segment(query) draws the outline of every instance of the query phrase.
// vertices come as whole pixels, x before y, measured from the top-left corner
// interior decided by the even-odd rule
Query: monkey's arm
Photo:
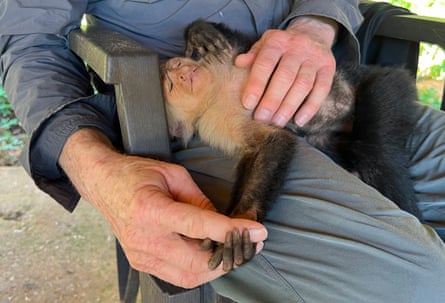
[[[245,153],[237,167],[237,177],[232,194],[232,209],[229,214],[232,217],[239,217],[253,220],[262,221],[270,208],[271,208],[278,196],[281,188],[284,182],[292,159],[297,147],[296,135],[285,129],[273,128],[274,129],[270,132],[256,144],[255,149]],[[209,268],[215,269],[222,261],[224,270],[228,271],[250,260],[255,255],[255,244],[251,242],[245,232],[240,233],[236,230],[227,234],[225,243],[218,246],[209,262]]]
[[[230,216],[235,217],[243,217],[260,221],[261,222],[277,198],[288,171],[291,162],[296,150],[297,142],[295,134],[285,129],[281,129],[273,127],[274,130],[267,135],[263,140],[255,143],[255,149],[245,154],[237,166],[237,178],[232,195],[232,208]]]

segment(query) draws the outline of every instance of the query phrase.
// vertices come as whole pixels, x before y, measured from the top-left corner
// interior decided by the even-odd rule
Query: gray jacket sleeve
[[[334,47],[334,52],[338,61],[359,62],[359,46],[355,34],[362,22],[363,18],[358,8],[359,0],[311,0],[309,1],[294,1],[290,15],[288,17],[281,26],[285,26],[289,20],[298,16],[311,15],[326,17],[337,21],[340,26],[337,43]]]
[[[112,129],[115,123],[110,121],[114,118],[113,104],[103,96],[94,96],[84,64],[69,50],[66,36],[71,29],[79,26],[87,4],[87,0],[46,0],[42,1],[26,0],[5,0],[0,4],[0,60],[2,83],[16,114],[30,138],[22,154],[22,163],[40,188],[47,192],[68,209],[74,209],[79,196],[57,164],[59,155],[66,140],[72,133],[81,127],[96,127],[111,135],[117,131]]]

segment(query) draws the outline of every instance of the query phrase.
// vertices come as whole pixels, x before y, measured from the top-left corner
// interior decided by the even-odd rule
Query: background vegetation
[[[0,165],[13,165],[17,164],[17,158],[20,152],[23,147],[26,136],[23,131],[19,124],[19,122],[15,116],[8,101],[7,96],[0,85]]]
[[[445,77],[445,51],[437,46],[425,43],[421,43],[420,48],[419,66],[417,76],[417,83],[419,96],[419,100],[428,105],[439,108],[442,96]],[[445,16],[445,0],[378,0],[384,2],[388,2],[398,6],[404,7],[420,15],[444,18]]]
[[[418,75],[417,76],[418,80],[419,100],[434,107],[439,107],[445,76],[445,51],[437,47],[427,44],[421,44]],[[8,102],[7,96],[0,84],[0,165],[13,165],[17,164],[17,157],[23,147],[26,137]],[[391,3],[399,6],[407,8],[416,13],[423,15],[441,17],[445,17],[445,0],[377,0]]]

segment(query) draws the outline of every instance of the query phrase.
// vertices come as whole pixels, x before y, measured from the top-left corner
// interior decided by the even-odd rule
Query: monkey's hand
[[[251,260],[255,256],[257,248],[257,244],[251,241],[251,240],[248,230],[244,229],[241,233],[239,229],[236,228],[231,231],[226,232],[225,243],[218,243],[205,238],[201,244],[201,248],[205,250],[211,250],[214,252],[208,262],[209,269],[214,270],[222,263],[223,265],[223,270],[227,272]],[[235,218],[242,218],[256,221],[258,218],[258,214],[256,210],[252,209],[246,210],[239,206],[233,210],[230,217]]]
[[[252,243],[250,237],[248,230],[244,229],[241,234],[237,228],[236,228],[226,233],[225,243],[217,243],[208,239],[203,240],[201,247],[205,250],[213,250],[213,253],[208,262],[209,269],[214,270],[223,262],[223,270],[227,272],[251,260],[254,256],[256,252],[256,243]]]
[[[220,62],[224,62],[232,58],[232,47],[225,36],[216,26],[216,24],[207,22],[203,20],[198,20],[189,25],[185,32],[186,40],[186,50],[185,55],[195,60],[202,60],[209,62],[215,59]]]

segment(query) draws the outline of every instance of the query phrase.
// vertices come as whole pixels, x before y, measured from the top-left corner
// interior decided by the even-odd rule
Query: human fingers
[[[295,53],[289,53],[283,56],[276,70],[272,76],[272,78],[262,99],[255,111],[254,118],[259,120],[268,121],[272,121],[276,126],[284,127],[299,108],[311,90],[317,73],[316,67],[310,64],[301,64],[300,56]]]
[[[178,232],[169,230],[178,230],[182,227],[177,228],[175,224],[169,226],[167,222],[171,219],[174,222],[179,222],[174,215],[172,218],[163,218],[161,221],[166,224],[159,224],[159,222],[152,222],[150,230],[139,228],[130,232],[130,236],[125,239],[123,246],[131,265],[137,270],[150,273],[158,276],[172,283],[185,287],[192,287],[198,284],[206,282],[223,274],[220,269],[216,269],[216,273],[209,273],[216,268],[209,269],[208,264],[211,255],[209,251],[202,250],[200,245],[201,241],[184,236],[187,232]],[[248,231],[252,238],[252,242],[258,241],[260,244],[265,238],[264,234],[250,231]],[[184,208],[194,208],[200,211],[207,212],[213,215],[213,212],[202,210],[194,206],[182,203],[173,203]],[[245,220],[234,219],[233,225],[242,226]],[[200,238],[203,236],[193,234],[193,238]],[[214,238],[211,232],[208,236]],[[217,220],[215,225],[219,228]],[[182,210],[174,210],[177,212]],[[187,275],[183,275],[184,271]],[[186,211],[190,214],[189,210]]]
[[[331,89],[333,78],[335,71],[335,67],[333,68],[327,68],[321,69],[317,72],[317,76],[315,79],[314,85],[312,89],[307,97],[304,102],[298,110],[294,118],[294,122],[299,126],[305,125],[318,111],[321,107],[323,103],[327,98]]]
[[[162,260],[158,258],[151,258],[149,259],[144,259],[145,263],[139,267],[142,268],[150,268],[149,274],[153,275],[163,280],[179,287],[188,288],[193,288],[218,278],[226,273],[220,267],[213,270],[208,270],[204,272],[196,273],[183,269]],[[149,273],[147,271],[141,270],[138,271]]]
[[[173,230],[178,233],[193,239],[204,239],[208,238],[218,242],[224,242],[225,236],[227,232],[237,228],[241,230],[245,229],[249,230],[252,242],[259,242],[264,241],[267,237],[267,229],[260,223],[252,220],[231,218],[215,212],[202,209],[183,203],[172,203],[160,211],[164,212],[161,216],[168,219],[162,221],[166,228]]]
[[[195,273],[200,273],[208,270],[207,266],[210,255],[208,251],[201,251],[200,240],[209,238],[217,242],[223,242],[227,230],[240,229],[248,229],[253,242],[263,242],[267,236],[267,232],[261,224],[254,221],[230,218],[212,211],[190,204],[185,201],[179,202],[172,200],[169,194],[162,189],[155,186],[147,186],[138,192],[135,198],[137,205],[131,209],[132,217],[130,225],[126,225],[125,230],[119,233],[119,239],[129,259],[136,269],[152,273],[151,263],[141,268],[140,260],[151,260],[154,256],[173,266]],[[148,223],[151,228],[146,228]]]
[[[202,240],[191,239],[174,232],[168,231],[161,227],[152,227],[149,233],[134,230],[136,239],[127,237],[123,245],[124,250],[132,267],[140,271],[151,273],[159,271],[158,267],[161,262],[179,270],[183,270],[195,274],[201,274],[209,271],[207,264],[210,257],[210,252],[202,250],[200,244]]]
[[[204,195],[184,168],[180,166],[173,166],[174,169],[164,172],[165,179],[170,193],[174,201],[184,203],[173,203],[165,204],[159,207],[151,207],[152,211],[164,212],[161,214],[157,214],[156,217],[164,219],[158,224],[165,224],[166,227],[191,238],[200,239],[210,238],[215,241],[223,242],[227,231],[232,230],[236,227],[241,230],[246,229],[251,231],[252,241],[258,242],[264,241],[267,236],[267,231],[263,225],[255,221],[243,219],[233,219],[221,214],[217,213],[208,198]],[[162,189],[160,193],[162,196]]]
[[[236,57],[234,62],[237,67],[244,68],[248,67],[252,65],[255,59],[256,55],[256,50],[252,48],[250,51],[244,54],[241,54]]]
[[[202,209],[208,209],[206,210],[217,211],[211,202],[198,187],[186,169],[182,166],[170,164],[168,169],[163,172],[164,177],[167,183],[169,193],[172,195],[172,199],[179,202],[184,202],[188,204],[194,205]]]
[[[251,70],[243,93],[242,100],[243,106],[251,111],[256,108],[269,82],[271,76],[281,58],[282,52],[279,43],[274,43],[278,39],[273,39],[273,35],[269,34],[270,31],[264,34],[262,38],[258,41],[244,58],[242,57],[238,60],[239,62],[247,65],[251,65]],[[272,40],[268,38],[272,36]]]

